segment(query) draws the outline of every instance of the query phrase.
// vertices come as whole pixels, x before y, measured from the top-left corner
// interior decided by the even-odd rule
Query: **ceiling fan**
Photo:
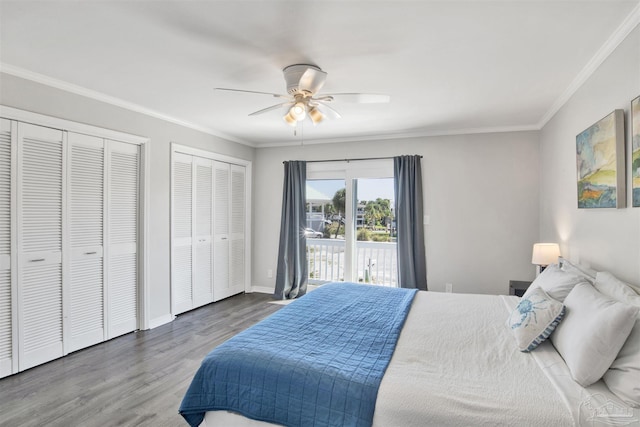
[[[288,124],[294,127],[308,117],[315,126],[326,118],[341,118],[340,114],[328,104],[336,101],[343,102],[368,103],[389,103],[390,99],[389,95],[357,93],[340,93],[317,95],[324,84],[328,74],[316,66],[308,64],[296,64],[285,67],[283,71],[287,90],[287,95],[266,92],[224,88],[215,88],[215,90],[249,93],[268,95],[286,100],[286,101],[254,112],[248,115],[253,116],[281,108],[288,107],[282,119]]]

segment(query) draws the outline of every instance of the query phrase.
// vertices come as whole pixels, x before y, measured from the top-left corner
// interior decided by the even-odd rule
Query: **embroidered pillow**
[[[544,341],[546,340],[563,318],[565,311],[564,305],[548,296],[541,288],[536,288],[523,297],[517,306],[512,312],[507,322],[514,335],[519,348],[522,352],[528,352],[533,350]]]

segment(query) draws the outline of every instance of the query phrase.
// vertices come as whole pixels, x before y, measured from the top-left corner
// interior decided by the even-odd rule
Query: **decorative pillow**
[[[541,288],[533,290],[528,296],[522,298],[518,305],[512,312],[507,323],[514,334],[518,346],[521,351],[528,352],[533,350],[549,337],[563,317],[565,312],[565,308],[563,304],[550,298]]]
[[[640,312],[636,318],[635,324],[628,338],[612,364],[603,377],[604,382],[612,392],[628,405],[640,408]],[[627,284],[619,280],[609,273],[599,273],[596,278],[596,288],[604,294],[621,302],[640,307],[640,296]]]
[[[561,262],[561,270],[575,275],[580,276],[587,280],[589,283],[594,284],[596,277],[597,272],[589,268],[579,264],[575,264],[566,259],[563,258]]]
[[[581,283],[574,287],[565,300],[566,313],[563,322],[558,325],[555,331],[551,336],[551,341],[565,361],[574,380],[584,387],[588,386],[599,380],[607,371],[618,354],[634,326],[638,314],[639,308],[612,299],[600,293],[591,285],[587,283]]]
[[[529,293],[538,288],[542,288],[550,297],[558,301],[563,302],[566,297],[577,284],[585,282],[584,277],[562,271],[557,265],[553,264],[547,267],[533,282],[523,297],[527,297]]]

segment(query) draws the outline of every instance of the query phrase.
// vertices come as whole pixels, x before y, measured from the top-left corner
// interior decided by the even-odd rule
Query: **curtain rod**
[[[314,160],[307,160],[306,163],[312,163],[329,162],[333,162],[346,161],[344,162],[356,161],[379,160],[392,159],[396,156],[389,156],[387,157],[374,157],[362,158],[340,159],[336,159]],[[423,158],[422,154],[418,157]],[[283,164],[287,162],[288,161],[283,161]]]

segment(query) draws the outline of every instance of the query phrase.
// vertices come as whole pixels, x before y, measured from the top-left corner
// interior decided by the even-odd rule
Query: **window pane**
[[[388,286],[397,286],[397,263],[394,206],[394,178],[367,178],[365,179],[358,179],[355,186],[357,203],[355,219],[356,235],[356,259],[357,277],[359,282]]]
[[[307,238],[307,258],[309,274],[309,284],[319,284],[334,281],[344,281],[345,227],[344,221],[345,215],[345,182],[343,178],[336,180],[307,180],[306,188],[307,198],[306,202],[307,222],[307,227],[304,231]]]

